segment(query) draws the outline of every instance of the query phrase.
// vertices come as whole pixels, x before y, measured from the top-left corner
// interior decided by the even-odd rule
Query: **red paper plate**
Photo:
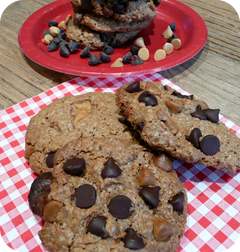
[[[108,63],[104,63],[97,66],[88,66],[88,59],[80,59],[79,53],[71,55],[69,58],[64,58],[59,55],[59,51],[51,52],[47,52],[47,47],[42,41],[44,30],[48,29],[48,20],[54,20],[58,22],[66,19],[69,13],[73,15],[72,5],[69,0],[59,0],[45,6],[34,13],[24,22],[19,32],[18,40],[20,47],[25,55],[35,62],[42,66],[56,71],[74,75],[83,76],[110,77],[129,76],[156,72],[171,68],[188,60],[198,53],[203,47],[207,40],[208,33],[206,25],[202,18],[194,10],[182,3],[176,0],[162,0],[161,4],[156,8],[157,14],[156,18],[147,29],[143,30],[137,37],[143,37],[146,45],[150,53],[150,59],[142,65],[134,66],[127,64],[122,67],[112,68],[111,65],[117,58],[121,58],[129,51],[129,47],[135,39],[130,41],[120,48],[114,50],[114,54],[111,56],[112,60]],[[181,39],[182,45],[179,50],[175,50],[163,60],[157,62],[153,59],[155,51],[162,48],[166,41],[162,35],[164,31],[174,20],[176,23],[176,30],[175,34]],[[94,54],[98,55],[99,52],[95,51]]]

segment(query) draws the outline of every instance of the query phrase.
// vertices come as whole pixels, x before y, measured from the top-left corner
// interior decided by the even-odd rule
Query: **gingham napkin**
[[[125,83],[137,80],[161,81],[164,85],[168,85],[180,92],[184,94],[189,94],[159,74],[155,73],[146,75],[122,78],[108,78],[80,77],[50,89],[44,93],[13,106],[0,112],[0,160],[2,167],[0,167],[0,196],[1,200],[0,205],[0,214],[1,234],[4,241],[7,245],[17,251],[24,251],[38,252],[45,251],[38,236],[38,232],[43,224],[43,221],[38,217],[33,215],[29,207],[27,199],[31,184],[35,177],[24,157],[25,139],[26,128],[31,117],[51,102],[66,95],[77,95],[92,91],[103,92],[114,92]],[[218,252],[223,251],[231,247],[237,241],[240,230],[240,173],[233,174],[196,164],[188,164],[181,160],[175,160],[173,164],[181,180],[184,184],[188,195],[188,213],[186,229],[178,251],[194,252],[201,251],[208,252],[213,251]],[[240,138],[240,127],[222,116],[219,117],[221,121]]]

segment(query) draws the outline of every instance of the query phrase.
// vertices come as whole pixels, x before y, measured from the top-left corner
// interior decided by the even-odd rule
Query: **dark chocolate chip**
[[[171,43],[173,39],[177,39],[178,38],[176,34],[174,34],[166,40],[168,41],[166,42]]]
[[[69,50],[71,54],[73,54],[77,53],[80,45],[81,44],[73,41],[70,41],[67,45]]]
[[[119,3],[114,5],[113,4],[112,10],[114,13],[119,14],[125,14],[126,12],[126,5],[123,3]]]
[[[114,48],[119,48],[120,46],[120,41],[118,39],[114,39],[116,40],[111,41],[110,45]]]
[[[138,55],[138,51],[141,49],[139,47],[132,45],[130,45],[130,51],[132,54],[133,55]]]
[[[110,62],[111,61],[111,57],[103,52],[100,52],[99,54],[100,60],[104,63]]]
[[[206,120],[207,118],[205,111],[200,108],[197,108],[195,112],[190,113],[191,116],[194,117],[198,118],[202,120]]]
[[[87,209],[85,208],[89,208],[94,205],[95,201],[96,201],[96,197],[97,197],[95,188],[91,185],[89,184],[85,184],[80,186],[75,190],[74,196],[75,202],[77,207]]]
[[[75,158],[77,157],[70,159],[65,162],[63,166],[63,168],[66,173],[71,175],[82,176],[85,168],[86,167],[86,163],[84,159],[82,158]]]
[[[89,47],[85,47],[80,54],[80,58],[86,58],[90,56],[90,48]]]
[[[126,118],[122,117],[118,119],[119,122],[127,126],[127,127],[131,127],[131,124]]]
[[[57,27],[58,26],[58,22],[50,20],[48,22],[48,26],[51,27],[52,26],[56,26]]]
[[[108,35],[105,33],[100,33],[100,36],[101,42],[108,42]]]
[[[110,45],[106,45],[105,47],[104,45],[103,52],[108,55],[112,55],[114,52],[114,51],[113,47],[109,46]]]
[[[125,55],[124,56],[122,59],[122,63],[124,64],[131,63],[132,58],[132,54],[133,53],[129,52]]]
[[[130,228],[129,228],[125,230],[126,234],[124,238],[123,237],[124,247],[127,248],[131,250],[136,250],[144,248],[145,246],[143,238],[137,234],[137,233],[134,229]]]
[[[219,120],[219,114],[220,110],[218,109],[206,109],[202,110],[206,113],[207,120],[212,121],[210,122],[217,123]]]
[[[108,206],[109,210],[110,213],[115,217],[119,219],[125,219],[131,216],[134,210],[132,210],[133,206],[133,204],[131,200],[127,197],[123,195],[118,195],[111,199],[111,200]]]
[[[87,12],[91,11],[93,7],[92,4],[92,0],[82,0],[81,3],[82,3],[81,8],[83,11],[87,11]]]
[[[90,53],[90,58],[89,56],[88,64],[91,66],[95,66],[100,64],[101,62],[99,57],[92,53]]]
[[[43,38],[44,37],[49,34],[50,36],[51,34],[49,30],[50,29],[46,29],[43,34]]]
[[[47,51],[51,52],[56,51],[59,49],[59,45],[57,44],[52,40],[50,40],[50,42],[47,46]]]
[[[70,56],[70,52],[67,46],[67,42],[66,44],[65,41],[63,41],[60,43],[59,52],[60,56],[65,57],[69,57]]]
[[[129,86],[128,84],[127,88],[124,90],[129,93],[140,92],[141,91],[140,82],[141,81],[136,81],[132,82]]]
[[[134,66],[144,64],[144,61],[139,57],[135,55],[133,57],[135,58],[131,61],[131,65]]]
[[[53,168],[54,162],[54,157],[56,152],[52,152],[50,153],[49,153],[46,159],[46,164],[48,168]]]
[[[104,165],[104,167],[101,173],[101,176],[103,179],[108,178],[115,178],[121,175],[121,170],[119,166],[115,163],[112,157],[110,158],[109,158],[107,162]]]
[[[141,102],[145,103],[146,106],[153,106],[151,107],[158,105],[158,102],[156,97],[148,91],[143,92],[140,96],[139,95],[138,101]]]
[[[53,40],[56,44],[60,44],[62,41],[63,40],[67,39],[66,38],[66,33],[61,33],[57,35]]]
[[[191,132],[188,139],[193,145],[194,147],[199,149],[200,145],[199,144],[199,139],[202,135],[201,130],[198,128],[194,128]]]
[[[142,131],[145,125],[145,123],[144,122],[140,122],[136,124],[136,129],[140,131]]]
[[[183,95],[175,90],[176,91],[173,91],[171,95],[173,95],[179,98],[188,99],[193,100],[193,95]]]
[[[180,193],[174,196],[168,203],[172,205],[173,209],[173,211],[177,212],[179,216],[181,213],[182,215],[184,205],[185,197],[183,192],[180,192]]]
[[[98,216],[94,218],[89,222],[87,229],[87,233],[89,232],[102,238],[103,239],[107,239],[109,236],[106,230],[105,225],[106,227],[106,222],[107,218],[103,216]]]
[[[163,86],[164,90],[167,91],[168,91],[168,86],[164,85],[166,86]]]
[[[160,187],[158,186],[156,187],[146,187],[142,188],[139,192],[139,194],[143,199],[146,203],[146,204],[150,205],[150,207],[154,208],[158,206],[159,202],[159,195]]]
[[[171,23],[170,26],[170,27],[172,31],[176,31],[176,22],[175,21]]]
[[[212,135],[205,135],[207,136],[203,137],[200,143],[200,148],[202,152],[206,155],[207,155],[211,156],[216,154],[219,150],[220,146],[220,142],[218,138],[216,136]]]

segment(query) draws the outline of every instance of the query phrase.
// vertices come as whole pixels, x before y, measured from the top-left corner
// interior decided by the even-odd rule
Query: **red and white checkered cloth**
[[[77,95],[92,91],[105,92],[114,92],[125,83],[137,80],[161,81],[164,85],[168,85],[182,93],[189,94],[159,74],[155,73],[146,75],[122,78],[108,78],[80,77],[53,88],[37,96],[22,102],[0,112],[0,160],[2,167],[0,167],[0,196],[1,200],[0,205],[0,216],[1,232],[2,238],[9,247],[21,252],[28,251],[45,251],[38,236],[38,232],[41,228],[43,221],[39,218],[33,215],[29,207],[27,199],[31,184],[35,177],[24,157],[25,139],[26,128],[31,117],[51,102],[66,95]],[[199,251],[208,252],[213,251],[218,252],[223,251],[229,248],[237,241],[240,230],[240,173],[233,174],[196,164],[188,164],[181,160],[175,160],[174,165],[181,181],[184,183],[188,197],[188,215],[186,229],[178,251],[187,252],[195,252]],[[220,120],[240,138],[240,127],[221,115]]]

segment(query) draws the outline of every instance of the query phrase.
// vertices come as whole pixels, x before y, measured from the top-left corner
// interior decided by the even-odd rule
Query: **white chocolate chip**
[[[170,42],[173,44],[174,49],[176,49],[176,50],[180,48],[181,46],[181,40],[178,38],[174,39]]]
[[[169,25],[167,28],[163,33],[163,37],[166,38],[170,38],[173,34],[173,33]]]
[[[133,43],[133,45],[137,46],[138,47],[142,48],[146,47],[144,41],[142,37],[140,37],[136,39]]]
[[[138,50],[138,55],[142,60],[147,61],[149,58],[149,50],[146,48],[140,48],[139,52]]]
[[[67,27],[66,22],[67,21],[62,21],[58,24],[58,28],[61,29],[67,30],[66,29]]]
[[[120,58],[116,59],[116,61],[110,66],[113,67],[123,67],[122,58]]]
[[[66,21],[67,24],[72,18],[72,15],[70,14],[69,14],[66,19],[65,21]]]
[[[166,53],[163,49],[160,49],[156,50],[156,51],[154,55],[154,60],[157,61],[161,60],[166,58]]]
[[[53,26],[49,28],[49,30],[52,36],[55,37],[59,34],[60,34],[60,29],[58,27],[54,26]]]
[[[167,43],[164,44],[163,49],[166,53],[167,54],[171,54],[173,51],[173,45],[172,44],[167,42]]]
[[[49,43],[50,45],[50,41],[53,40],[53,36],[49,34],[46,34],[42,40],[42,42],[48,45]]]

